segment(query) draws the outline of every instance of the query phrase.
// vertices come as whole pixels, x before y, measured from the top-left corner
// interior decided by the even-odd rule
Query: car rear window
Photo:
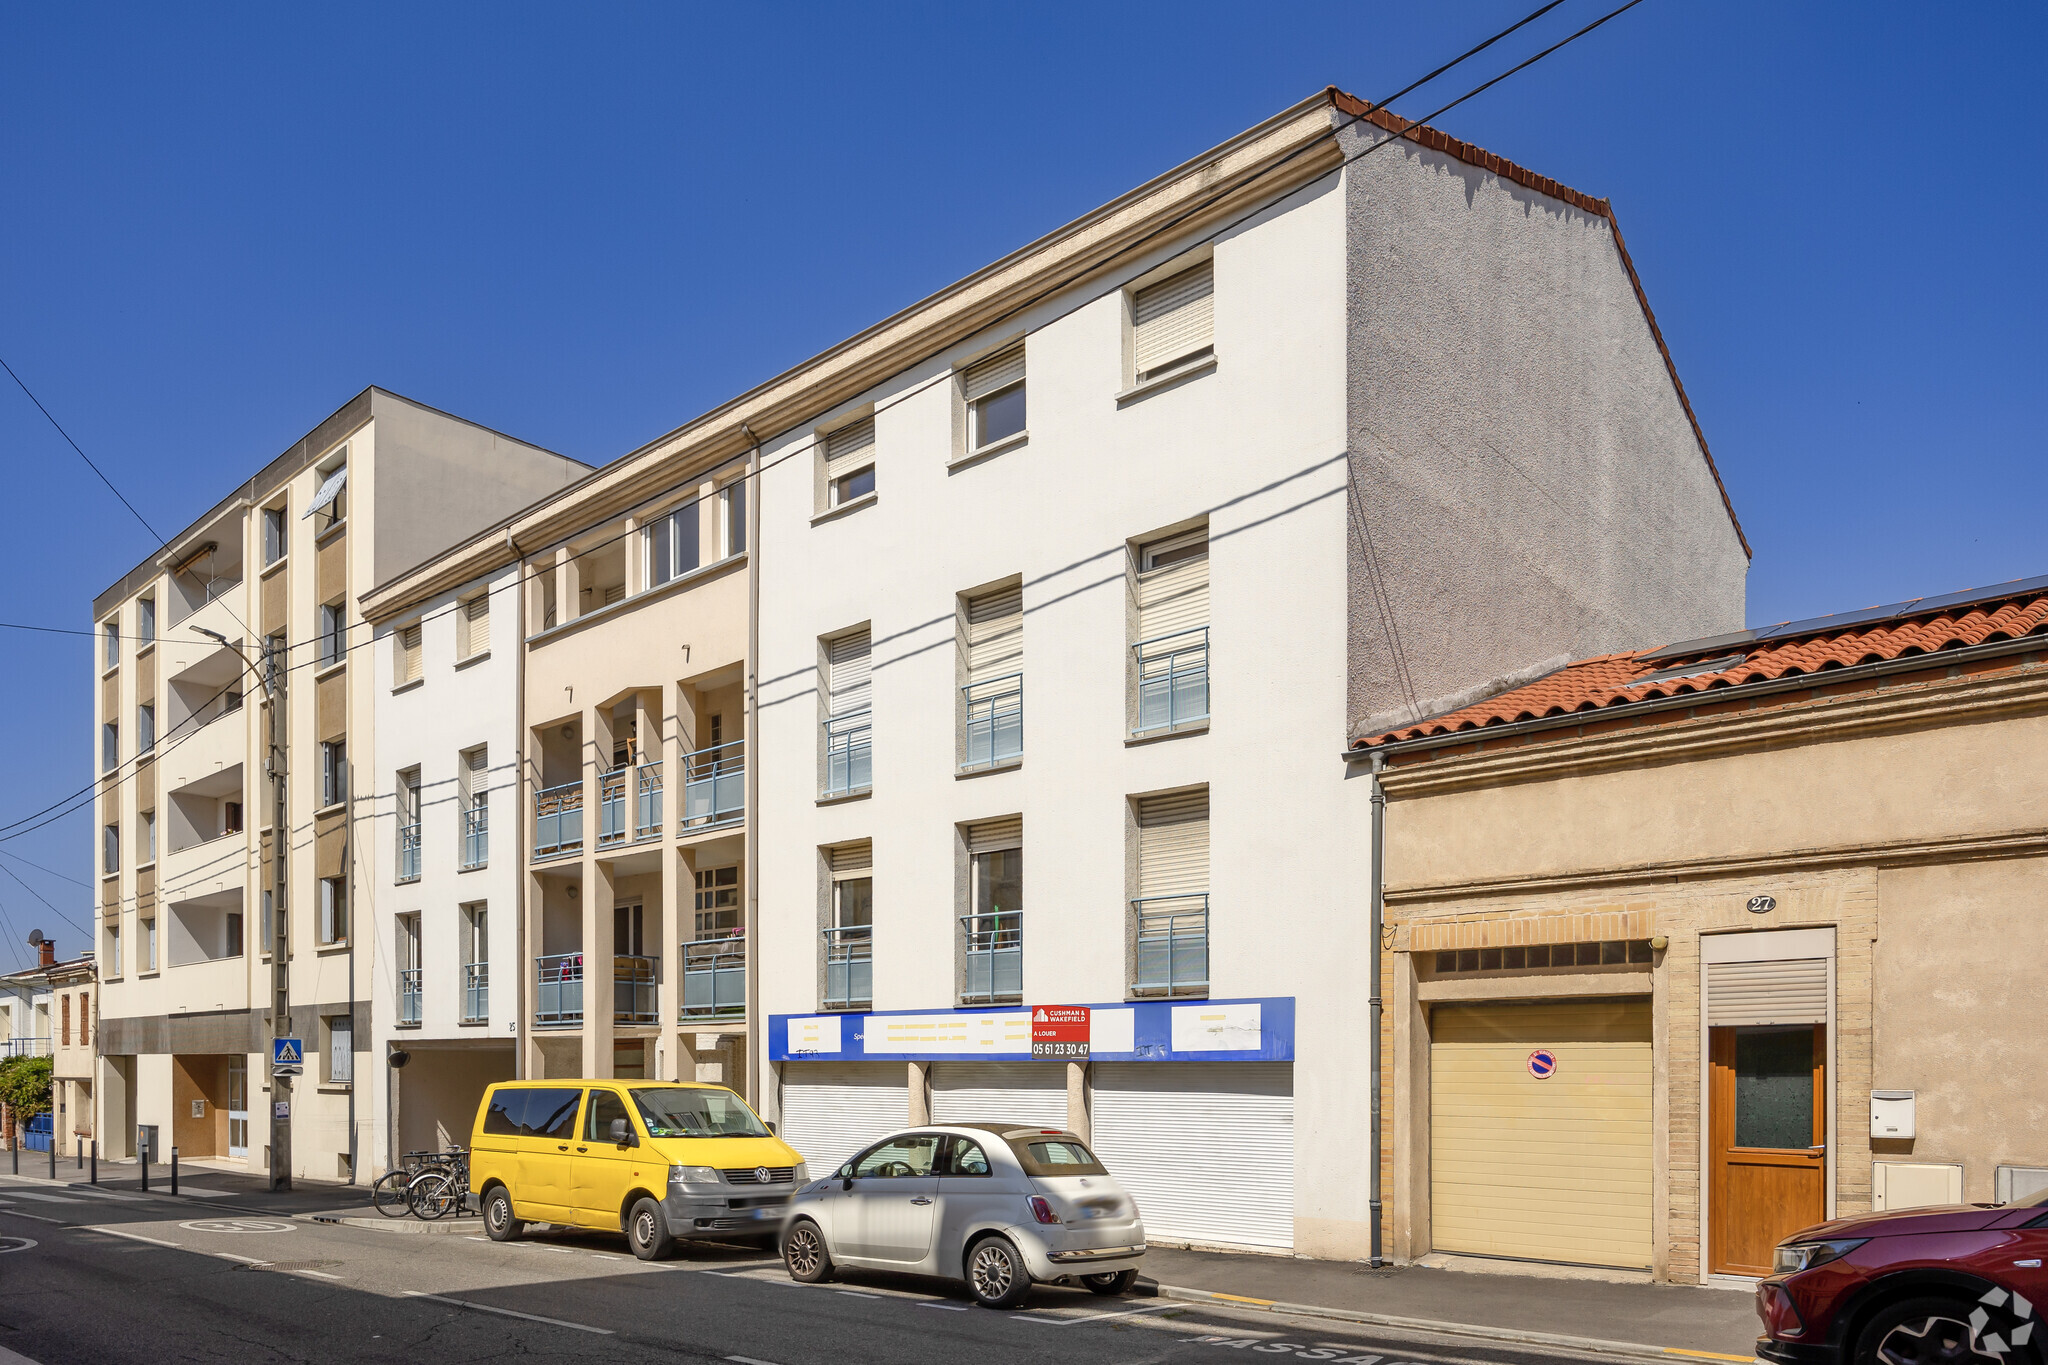
[[[1012,1138],[1009,1143],[1027,1174],[1045,1177],[1103,1175],[1108,1174],[1091,1151],[1073,1137]]]
[[[488,1135],[513,1136],[537,1136],[563,1138],[570,1136],[582,1093],[580,1089],[530,1088],[506,1088],[493,1092],[485,1117],[483,1132]]]

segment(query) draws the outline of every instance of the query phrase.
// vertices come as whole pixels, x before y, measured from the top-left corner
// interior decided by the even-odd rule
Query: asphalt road
[[[747,1365],[905,1365],[1060,1361],[1065,1365],[1213,1361],[1220,1351],[1361,1365],[1545,1365],[1583,1356],[1408,1334],[1145,1298],[1107,1299],[1064,1287],[1041,1287],[1019,1311],[993,1312],[973,1305],[961,1287],[908,1277],[852,1274],[826,1286],[796,1286],[768,1254],[744,1248],[699,1248],[667,1263],[639,1263],[619,1236],[541,1232],[513,1244],[492,1244],[480,1234],[411,1235],[262,1215],[240,1198],[227,1207],[135,1194],[9,1184],[0,1178],[0,1365],[14,1365],[8,1354],[44,1365],[159,1365],[163,1362],[438,1362],[507,1357],[626,1365],[696,1359]]]

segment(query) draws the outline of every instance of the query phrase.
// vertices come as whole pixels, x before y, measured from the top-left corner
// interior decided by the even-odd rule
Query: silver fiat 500
[[[827,1176],[804,1185],[794,1195],[782,1232],[783,1256],[791,1278],[808,1284],[826,1280],[839,1268],[875,1269],[964,1280],[979,1303],[998,1309],[1021,1303],[1034,1282],[1073,1280],[1102,1295],[1121,1294],[1131,1287],[1146,1246],[1139,1209],[1077,1136],[1064,1131],[993,1123],[930,1125],[903,1131],[874,1144]]]

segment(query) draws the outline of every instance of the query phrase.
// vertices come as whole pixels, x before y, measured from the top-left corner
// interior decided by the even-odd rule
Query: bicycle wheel
[[[461,1192],[451,1175],[442,1170],[424,1175],[412,1183],[408,1190],[408,1198],[415,1216],[425,1221],[437,1220],[461,1204]]]
[[[373,1206],[381,1215],[391,1218],[404,1217],[409,1211],[408,1189],[414,1173],[403,1169],[396,1169],[381,1176],[373,1185],[371,1193]]]

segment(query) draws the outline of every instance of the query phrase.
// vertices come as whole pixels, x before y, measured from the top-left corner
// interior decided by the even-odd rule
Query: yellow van
[[[494,1083],[480,1104],[470,1143],[470,1191],[478,1197],[490,1238],[503,1242],[519,1237],[528,1221],[624,1232],[641,1260],[671,1255],[677,1239],[731,1240],[775,1234],[794,1190],[808,1178],[800,1155],[777,1137],[736,1093],[722,1086],[621,1080],[548,1080]]]

